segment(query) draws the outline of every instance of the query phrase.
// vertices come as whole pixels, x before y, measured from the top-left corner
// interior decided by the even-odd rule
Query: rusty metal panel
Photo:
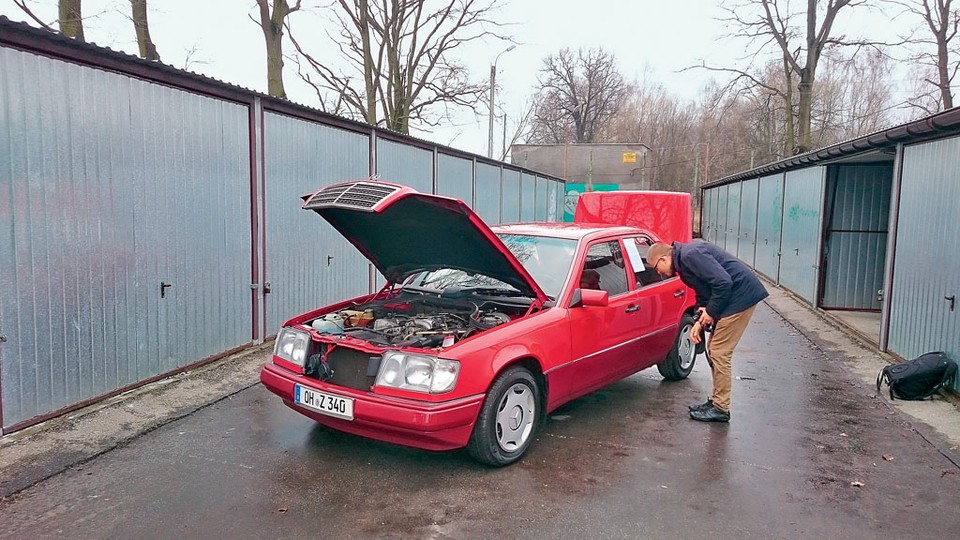
[[[891,297],[888,349],[904,358],[912,358],[925,352],[941,350],[960,362],[960,249],[960,229],[957,225],[957,202],[960,198],[960,136],[906,147],[903,156],[902,179]]]
[[[337,182],[369,177],[369,136],[267,111],[264,115],[265,252],[264,281],[269,283],[270,293],[265,295],[266,335],[275,334],[283,322],[293,316],[334,302],[366,293],[369,289],[368,264],[365,258],[329,224],[313,212],[301,209],[301,196]]]
[[[821,305],[825,308],[859,309],[880,311],[882,305],[877,292],[883,288],[893,168],[891,163],[862,165],[843,165],[830,168],[826,204],[827,231],[824,249],[824,275]]]
[[[475,211],[487,224],[496,224],[501,222],[500,215],[501,193],[500,167],[478,162],[476,166],[476,196]]]
[[[439,153],[437,167],[437,193],[443,195],[459,199],[472,208],[474,207],[473,192],[473,167],[474,163],[472,160]]]
[[[737,257],[740,231],[740,217],[741,197],[742,181],[727,185],[727,198],[725,228],[724,250]]]
[[[433,165],[433,152],[419,147],[412,146],[386,139],[377,139],[377,164],[376,171],[381,181],[396,183],[410,186],[423,193],[432,193],[434,189],[433,178],[434,174]]]
[[[520,221],[520,172],[512,169],[503,168],[502,173],[502,188],[501,223],[514,223]]]
[[[520,221],[527,222],[534,221],[536,216],[536,176],[526,173],[521,173],[520,188]]]
[[[783,173],[766,176],[759,179],[758,210],[756,239],[757,243],[754,268],[775,283],[779,283],[782,211],[783,207]]]
[[[0,370],[4,427],[25,422],[250,342],[252,329],[248,113],[245,107],[108,72],[0,47],[0,215],[0,334],[5,336]]]
[[[796,293],[812,305],[816,303],[816,294],[819,264],[825,167],[818,166],[788,172],[785,174],[780,271],[780,284]]]
[[[757,232],[758,197],[759,179],[755,178],[742,181],[740,215],[739,220],[740,226],[739,231],[738,256],[744,262],[752,267],[755,263],[755,259]]]

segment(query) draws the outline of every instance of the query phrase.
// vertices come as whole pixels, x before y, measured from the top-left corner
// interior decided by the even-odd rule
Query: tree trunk
[[[937,54],[938,87],[940,91],[942,111],[953,107],[953,100],[949,70],[949,41],[955,34],[948,38],[948,32],[950,32],[951,11],[950,6],[951,0],[937,2],[936,6],[941,27],[935,28],[928,15],[928,23],[936,36]],[[954,32],[956,29],[956,23],[954,23]]]
[[[793,74],[790,59],[784,52],[784,72],[785,78],[784,101],[785,109],[784,113],[785,117],[785,136],[783,150],[785,156],[793,155],[796,144],[796,126],[794,110]]]
[[[808,0],[808,4],[806,16],[806,57],[804,66],[800,70],[798,88],[798,140],[794,153],[803,153],[811,150],[811,125],[814,79],[821,48],[824,44],[818,40],[817,31],[817,0]],[[827,17],[831,17],[828,12]]]
[[[84,41],[84,37],[81,10],[81,0],[59,0],[58,4],[59,22],[60,32],[65,36],[76,39],[80,41]]]
[[[938,47],[938,64],[939,86],[943,108],[943,110],[949,109],[953,107],[953,98],[951,89],[948,65],[948,52],[946,43],[941,43]]]
[[[140,56],[145,59],[155,61],[160,61],[160,57],[154,44],[150,36],[147,15],[147,8],[146,4],[147,0],[131,0],[132,14],[132,18],[134,23]]]
[[[269,95],[283,99],[287,97],[285,91],[282,74],[283,69],[282,48],[282,30],[275,31],[265,28],[264,31],[267,56],[267,67],[268,91]]]
[[[283,99],[287,98],[284,86],[282,73],[283,69],[282,42],[284,21],[288,14],[299,8],[299,3],[292,11],[289,6],[287,0],[273,0],[272,15],[267,5],[268,0],[256,0],[260,10],[260,25],[264,34],[267,57],[267,71],[268,95]]]
[[[811,71],[810,67],[805,67],[801,72],[798,87],[798,122],[799,126],[798,139],[794,153],[803,153],[811,150],[811,117],[813,98],[813,83]]]
[[[370,16],[367,0],[359,0],[358,5],[359,26],[358,30],[361,36],[365,95],[366,104],[364,114],[366,122],[370,124],[376,124],[377,120],[377,115],[376,98],[377,94],[374,79],[375,69],[372,56],[372,50],[370,34]]]

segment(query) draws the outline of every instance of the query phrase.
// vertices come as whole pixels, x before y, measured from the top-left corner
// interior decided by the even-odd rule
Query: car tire
[[[542,421],[542,400],[540,384],[530,371],[518,366],[509,368],[498,376],[488,391],[466,450],[475,459],[486,464],[499,467],[511,464],[519,460],[529,447],[534,439]]]
[[[697,352],[697,347],[691,339],[691,333],[694,323],[693,317],[689,314],[684,314],[681,319],[678,335],[670,351],[662,362],[657,365],[658,370],[665,379],[673,381],[686,379],[692,371],[694,366]]]

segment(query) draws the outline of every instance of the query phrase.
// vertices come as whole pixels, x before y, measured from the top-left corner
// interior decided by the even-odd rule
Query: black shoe
[[[691,418],[695,420],[707,422],[729,422],[731,414],[720,409],[711,403],[710,405],[701,409],[691,410],[690,413]]]
[[[700,410],[713,405],[712,399],[708,398],[706,402],[698,404],[688,406],[688,411]]]

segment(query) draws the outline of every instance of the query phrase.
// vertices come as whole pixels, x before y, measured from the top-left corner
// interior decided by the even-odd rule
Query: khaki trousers
[[[708,352],[712,361],[713,392],[711,398],[714,405],[726,412],[730,412],[731,386],[731,373],[733,353],[747,326],[755,309],[755,305],[740,312],[726,316],[717,321],[708,346]]]

